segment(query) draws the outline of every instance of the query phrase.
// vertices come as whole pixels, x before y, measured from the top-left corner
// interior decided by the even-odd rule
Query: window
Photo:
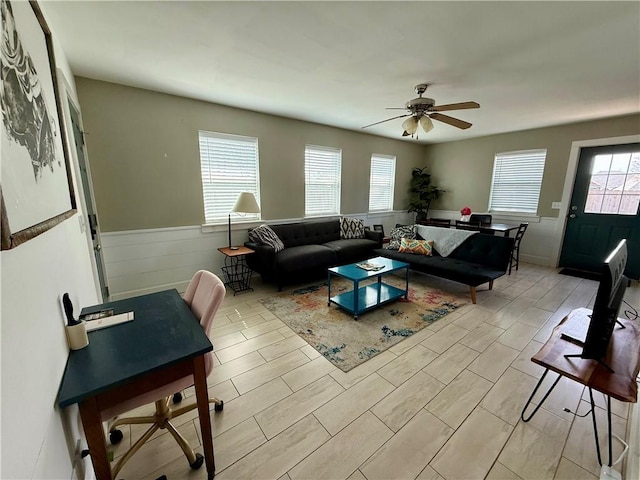
[[[537,213],[538,204],[546,156],[546,150],[529,150],[523,151],[500,153],[496,154],[495,158],[493,176],[489,204],[489,211],[513,212],[533,214]]]
[[[595,156],[590,175],[590,182],[584,212],[598,214],[637,215],[640,199],[640,151],[617,154],[604,154]]]
[[[341,150],[328,147],[306,145],[305,150],[305,216],[315,216],[340,214],[341,169]]]
[[[393,209],[393,203],[395,176],[395,168],[396,158],[392,156],[373,154],[371,158],[370,186],[369,199],[369,211],[388,211]]]
[[[252,192],[260,204],[259,190],[258,163],[258,142],[256,138],[209,132],[199,131],[199,143],[205,215],[205,220],[207,224],[226,222],[231,211],[240,193],[245,192]],[[242,214],[242,220],[259,220],[259,214]]]

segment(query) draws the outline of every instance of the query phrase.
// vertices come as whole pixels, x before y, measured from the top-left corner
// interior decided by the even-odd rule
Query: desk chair
[[[519,261],[519,250],[521,241],[528,226],[528,223],[521,223],[516,233],[514,241],[514,245],[512,250],[508,274],[511,275],[512,266],[516,265],[515,266],[515,270],[518,271]]]
[[[187,376],[164,385],[152,391],[120,403],[102,411],[102,420],[106,421],[133,409],[155,402],[155,414],[149,416],[122,418],[118,419],[110,425],[109,434],[110,442],[115,445],[122,440],[123,434],[117,427],[128,424],[150,424],[149,429],[137,440],[112,469],[114,479],[123,466],[143,445],[159,429],[167,429],[177,442],[183,451],[192,469],[199,469],[204,459],[200,453],[196,454],[185,439],[171,423],[171,419],[197,408],[196,403],[173,409],[171,403],[172,397],[175,403],[181,401],[181,394],[174,394],[190,387],[194,384],[193,376]],[[215,315],[223,300],[226,292],[223,282],[216,275],[204,270],[199,270],[192,278],[183,297],[205,332],[209,334]],[[212,351],[205,356],[205,366],[206,376],[210,374],[213,364]],[[216,398],[210,398],[209,402],[215,404],[215,411],[221,411],[223,407],[223,401]]]

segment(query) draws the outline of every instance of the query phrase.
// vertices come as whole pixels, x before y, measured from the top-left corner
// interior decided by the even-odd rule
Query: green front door
[[[581,150],[559,264],[560,266],[589,271],[599,272],[607,255],[623,238],[627,239],[629,256],[625,272],[627,276],[638,279],[640,275],[640,143],[622,145],[587,148]]]

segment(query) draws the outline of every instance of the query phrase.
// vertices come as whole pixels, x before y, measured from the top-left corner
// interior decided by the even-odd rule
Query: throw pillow
[[[276,252],[278,252],[284,249],[284,245],[275,232],[267,224],[263,224],[251,230],[248,233],[249,238],[252,242],[256,243],[270,246],[274,248]]]
[[[399,252],[405,253],[418,254],[429,256],[432,256],[433,242],[432,240],[423,240],[403,238],[402,237],[401,242],[399,249]]]
[[[363,220],[355,218],[345,217],[340,217],[340,235],[341,239],[345,239],[364,238],[364,224]]]
[[[402,238],[415,239],[414,225],[398,226],[390,231],[390,243],[385,248],[393,250],[398,250],[400,246]]]

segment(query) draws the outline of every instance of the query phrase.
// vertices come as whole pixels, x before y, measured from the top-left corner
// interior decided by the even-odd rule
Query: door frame
[[[68,135],[72,135],[68,142],[70,149],[70,154],[73,161],[73,174],[76,184],[77,199],[80,203],[81,207],[79,218],[81,232],[85,235],[92,270],[94,279],[94,286],[98,300],[103,300],[103,295],[101,289],[101,284],[94,251],[94,245],[89,226],[86,217],[88,210],[86,202],[87,193],[93,205],[93,210],[97,212],[93,191],[85,192],[82,185],[79,161],[75,148],[70,147],[76,143],[73,137],[73,131],[69,104],[70,102],[78,113],[78,120],[82,126],[82,121],[81,112],[75,90],[70,85],[61,69],[57,69],[57,77],[60,93],[64,122],[68,127],[65,129]],[[108,277],[104,268],[104,257],[100,250],[99,254],[102,260],[104,276],[103,282],[109,292]],[[88,176],[91,183],[91,174],[85,149],[85,157]],[[96,233],[100,242],[100,231]]]
[[[571,146],[561,202],[561,207],[559,211],[558,218],[554,232],[554,250],[551,255],[551,263],[554,268],[558,266],[563,244],[569,210],[569,206],[574,187],[580,154],[582,148],[624,144],[640,142],[640,134],[625,136],[573,141]]]

